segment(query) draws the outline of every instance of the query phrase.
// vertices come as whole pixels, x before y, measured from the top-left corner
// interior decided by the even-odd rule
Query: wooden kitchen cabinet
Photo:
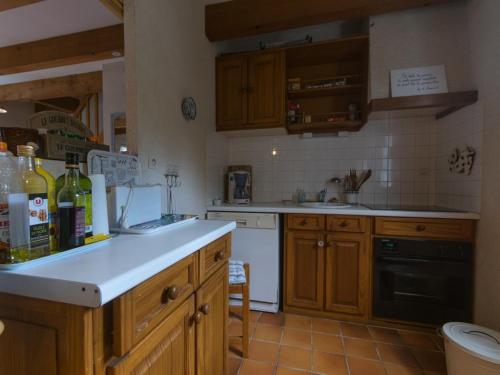
[[[304,308],[316,310],[321,310],[323,306],[324,268],[324,235],[320,232],[290,231],[286,233],[285,264],[286,305],[300,308]]]
[[[325,311],[340,313],[359,315],[364,315],[368,304],[368,299],[370,283],[370,266],[369,245],[366,240],[366,236],[362,234],[344,234],[328,234],[327,237],[325,255]]]
[[[284,278],[285,290],[285,311],[300,313],[312,313],[316,315],[333,318],[352,317],[361,319],[367,317],[369,308],[371,279],[370,264],[371,260],[370,227],[370,218],[359,216],[312,215],[291,214],[286,217],[286,230]],[[296,230],[299,228],[307,228],[307,230]],[[307,220],[306,225],[299,225]]]
[[[227,267],[223,267],[206,282],[199,289],[196,294],[197,310],[194,316],[196,324],[197,362],[197,375],[222,375],[227,373],[227,363],[228,340],[227,336],[228,306],[228,271]]]
[[[0,374],[33,375],[71,374],[76,375],[126,375],[130,374],[171,375],[227,375],[226,365],[228,345],[227,335],[228,313],[228,259],[231,254],[231,236],[228,234],[181,260],[108,303],[97,308],[86,307],[0,293],[0,320],[5,327],[0,336]],[[200,257],[207,266],[202,273],[200,267]]]
[[[233,56],[223,56],[216,59],[216,125],[217,131],[242,130],[257,128],[271,128],[284,126],[285,112],[285,79],[284,56],[283,51],[267,51]]]
[[[191,296],[167,318],[138,345],[135,347],[117,363],[113,363],[108,369],[107,374],[114,375],[144,374],[155,375],[169,375],[194,374],[195,364],[195,340],[193,323],[194,305],[195,296]]]

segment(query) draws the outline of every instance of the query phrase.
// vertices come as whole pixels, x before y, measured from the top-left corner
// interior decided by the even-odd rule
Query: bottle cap
[[[3,142],[0,141],[0,152],[7,152],[8,150],[7,143]]]
[[[79,168],[79,154],[77,153],[66,153],[66,166],[68,167]]]
[[[27,156],[27,157],[36,155],[33,147],[28,145],[18,145],[17,148],[17,154],[20,156]]]

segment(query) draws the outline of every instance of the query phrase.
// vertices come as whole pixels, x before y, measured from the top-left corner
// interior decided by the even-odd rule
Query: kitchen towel
[[[107,208],[106,183],[104,174],[96,174],[88,176],[92,183],[92,205],[93,227],[93,235],[103,234],[107,235],[109,232],[108,213]]]
[[[244,267],[244,263],[241,261],[229,260],[229,284],[242,284],[246,283],[246,277]]]

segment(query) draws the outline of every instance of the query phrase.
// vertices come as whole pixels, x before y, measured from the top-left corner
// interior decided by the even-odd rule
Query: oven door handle
[[[388,263],[399,264],[418,263],[423,264],[421,263],[429,264],[433,263],[442,262],[440,261],[423,259],[409,258],[399,258],[382,256],[378,256],[377,259],[378,262]]]

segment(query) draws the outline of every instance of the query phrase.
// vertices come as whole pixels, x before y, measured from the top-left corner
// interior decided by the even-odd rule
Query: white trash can
[[[451,322],[444,325],[442,330],[444,335],[446,360],[448,375],[500,375],[500,333],[483,327],[467,323]]]

